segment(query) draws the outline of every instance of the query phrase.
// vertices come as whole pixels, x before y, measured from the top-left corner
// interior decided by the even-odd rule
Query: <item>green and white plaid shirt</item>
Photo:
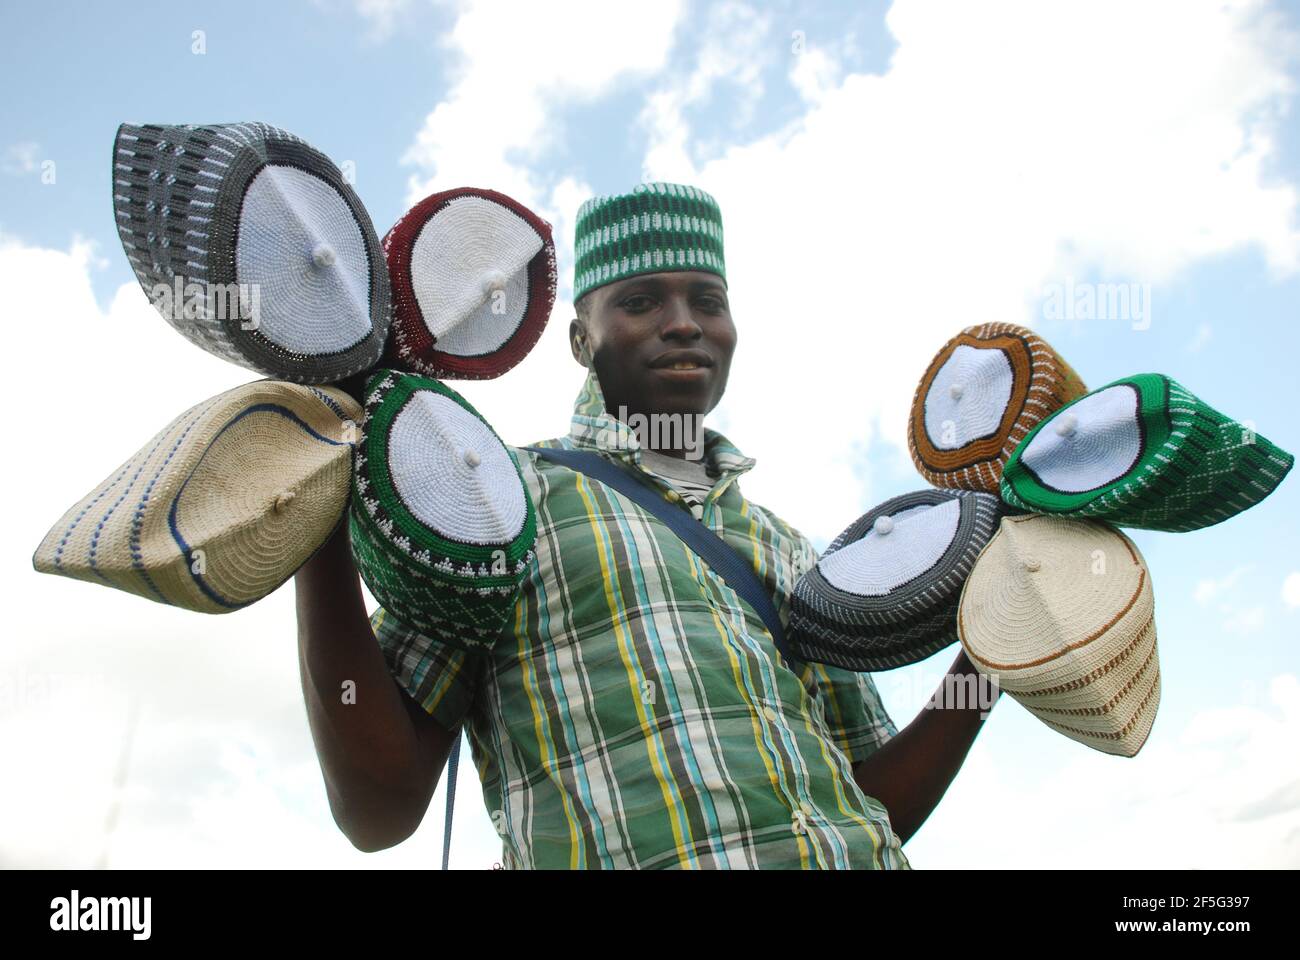
[[[444,727],[466,726],[487,809],[502,837],[505,868],[905,868],[909,866],[882,806],[859,789],[850,769],[896,732],[869,677],[821,665],[799,664],[797,674],[784,665],[763,622],[664,525],[620,494],[520,448],[514,452],[538,511],[536,560],[517,602],[511,628],[488,654],[470,655],[426,638],[377,609],[371,621],[395,678]],[[793,584],[817,559],[810,541],[770,513],[743,498],[735,481],[754,465],[718,433],[705,430],[705,453],[718,477],[700,512],[702,521],[753,561],[785,620]],[[640,470],[641,456],[635,432],[607,413],[596,377],[590,373],[577,401],[569,437],[537,445],[597,450]],[[680,502],[680,495],[661,482],[666,498]]]

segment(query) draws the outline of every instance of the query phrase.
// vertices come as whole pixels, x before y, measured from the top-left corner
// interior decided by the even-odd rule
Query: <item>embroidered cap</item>
[[[456,392],[433,379],[382,369],[367,384],[363,436],[354,469],[350,524],[353,554],[362,578],[380,604],[394,616],[425,635],[467,650],[490,648],[513,610],[516,594],[532,560],[536,534],[535,510],[514,457],[474,408]]]
[[[277,379],[306,383],[334,382],[371,368],[380,358],[389,326],[389,284],[382,250],[366,210],[337,167],[324,155],[290,133],[262,123],[202,125],[120,125],[114,144],[113,193],[119,236],[141,286],[164,318],[192,343],[227,360]]]
[[[550,225],[513,199],[491,190],[462,188],[430,195],[408,211],[383,239],[394,296],[394,329],[387,362],[391,365],[430,376],[458,379],[486,379],[500,376],[519,362],[535,345],[550,317],[556,288],[555,254]]]
[[[1000,490],[1007,504],[1036,512],[1105,519],[1120,525],[1168,531],[1188,531],[1219,523],[1253,506],[1274,490],[1292,467],[1294,458],[1248,427],[1221,414],[1173,380],[1160,374],[1142,374],[1120,379],[1069,404],[1034,428],[1009,458]]]
[[[993,534],[1003,506],[994,496],[979,492],[930,489],[895,497],[867,513],[836,538],[815,566],[799,579],[792,594],[789,632],[792,649],[802,659],[860,671],[878,671],[903,666],[925,658],[956,641],[956,610],[961,588],[976,559]]]
[[[653,181],[636,185],[631,192],[613,196],[594,197],[583,203],[577,214],[575,230],[575,272],[573,296],[576,301],[592,289],[629,277],[646,273],[696,271],[714,273],[726,281],[721,210],[713,196],[694,186]]]
[[[1145,743],[1156,716],[1161,692],[1152,586],[1146,564],[1132,541],[1104,523],[1038,515],[1007,516],[972,570],[961,596],[958,620],[959,637],[972,662],[1048,726],[1070,738],[1105,753],[1134,757]]]
[[[908,447],[918,471],[935,486],[998,492],[1003,465],[1024,436],[1045,416],[1087,391],[1079,377],[1047,343],[1026,328],[1004,323],[991,323],[967,328],[949,341],[932,360],[915,393],[908,424]]]
[[[283,584],[329,537],[345,514],[349,492],[352,446],[358,434],[362,408],[342,390],[260,380],[231,390],[198,404],[180,415],[73,507],[48,532],[33,557],[35,569],[117,588],[160,602],[206,613],[225,613],[251,604]]]

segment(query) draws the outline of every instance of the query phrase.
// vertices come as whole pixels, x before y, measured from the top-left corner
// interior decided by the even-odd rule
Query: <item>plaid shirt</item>
[[[904,868],[909,866],[882,806],[859,789],[850,769],[896,732],[869,677],[815,664],[784,665],[763,622],[664,525],[627,499],[573,471],[518,448],[514,454],[538,511],[536,559],[517,601],[511,626],[490,653],[471,655],[428,639],[377,609],[371,621],[393,675],[444,728],[465,724],[488,811],[503,841],[503,868]],[[705,454],[718,477],[708,497],[691,512],[752,561],[785,619],[794,582],[817,558],[807,538],[740,494],[735,480],[754,465],[719,434],[705,430]],[[641,470],[636,432],[607,413],[595,375],[590,373],[576,404],[569,437],[536,445],[596,450]],[[682,496],[661,481],[666,498],[680,503]]]

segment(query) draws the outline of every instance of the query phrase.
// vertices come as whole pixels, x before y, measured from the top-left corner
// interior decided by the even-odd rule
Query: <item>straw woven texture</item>
[[[343,517],[348,499],[352,444],[359,432],[361,407],[342,391],[261,380],[228,391],[195,406],[179,416],[72,508],[50,530],[32,558],[36,570],[104,584],[158,601],[201,612],[224,613],[263,598],[290,577],[328,537]]]
[[[234,363],[278,379],[304,383],[333,382],[371,368],[380,358],[389,327],[389,288],[383,251],[364,207],[335,164],[293,134],[262,123],[202,125],[121,125],[114,143],[113,194],[119,235],[140,284],[165,319],[191,342]]]
[[[1020,441],[1044,417],[1087,391],[1079,377],[1047,343],[1026,328],[1004,323],[991,323],[965,329],[942,348],[929,365],[915,393],[908,425],[909,449],[918,471],[934,486],[998,492],[1002,467]]]
[[[1007,517],[971,572],[960,599],[958,629],[964,648],[979,670],[997,677],[999,685],[1054,730],[1105,753],[1134,757],[1147,739],[1159,705],[1160,683],[1152,587],[1149,572],[1135,545],[1120,532],[1102,523],[1039,515]]]

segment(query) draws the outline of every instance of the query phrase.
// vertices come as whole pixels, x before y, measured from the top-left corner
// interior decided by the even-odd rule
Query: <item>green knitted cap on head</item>
[[[574,296],[575,301],[593,289],[624,278],[645,273],[688,271],[711,272],[725,279],[722,219],[720,209],[713,197],[699,188],[679,184],[656,182],[639,184],[628,194],[590,198],[580,207],[576,221]]]

